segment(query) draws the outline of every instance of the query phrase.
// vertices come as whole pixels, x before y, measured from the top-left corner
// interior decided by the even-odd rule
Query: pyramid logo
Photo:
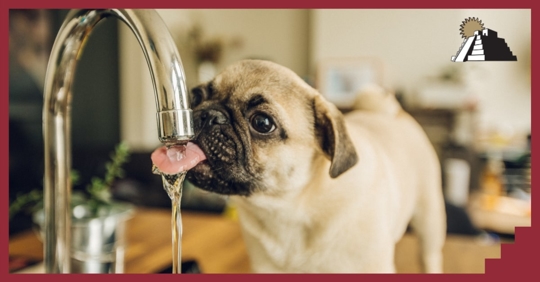
[[[481,61],[517,61],[517,58],[512,52],[503,38],[499,38],[497,32],[487,28],[484,28],[484,24],[477,18],[473,18],[469,17],[463,21],[460,30],[461,35],[464,40],[456,55],[451,57],[452,62]]]

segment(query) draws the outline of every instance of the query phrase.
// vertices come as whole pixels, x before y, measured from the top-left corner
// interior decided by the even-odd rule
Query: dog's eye
[[[270,117],[266,115],[261,113],[257,113],[252,116],[251,119],[250,124],[251,122],[251,127],[256,131],[260,133],[269,133],[275,130],[276,127],[274,123]]]

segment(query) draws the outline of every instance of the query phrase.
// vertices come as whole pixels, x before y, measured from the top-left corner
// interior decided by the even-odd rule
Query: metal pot
[[[71,234],[72,238],[70,255],[71,273],[123,273],[124,269],[125,237],[125,226],[127,221],[131,216],[134,208],[132,204],[115,202],[108,206],[100,209],[97,216],[90,213],[90,209],[84,205],[79,205],[72,208],[72,219]],[[44,211],[40,210],[34,214],[33,218],[38,227],[41,238],[44,238],[43,230],[44,218]]]

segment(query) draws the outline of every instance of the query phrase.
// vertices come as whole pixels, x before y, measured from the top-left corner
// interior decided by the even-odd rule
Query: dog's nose
[[[204,111],[200,116],[202,124],[211,126],[212,125],[221,125],[228,124],[229,120],[226,114],[223,112],[219,110],[213,109],[209,109],[211,110]]]

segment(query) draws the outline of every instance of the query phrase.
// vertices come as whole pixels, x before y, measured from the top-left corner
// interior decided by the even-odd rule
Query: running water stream
[[[172,203],[172,216],[171,220],[172,242],[172,273],[174,274],[181,273],[181,263],[182,247],[181,243],[182,239],[181,201],[183,184],[187,171],[182,171],[176,174],[168,174],[161,172],[157,166],[153,164],[152,171],[153,173],[162,176],[163,185],[165,190],[170,198]],[[186,147],[183,145],[177,145],[175,146],[167,147],[167,156],[171,159],[179,161],[185,157]]]

